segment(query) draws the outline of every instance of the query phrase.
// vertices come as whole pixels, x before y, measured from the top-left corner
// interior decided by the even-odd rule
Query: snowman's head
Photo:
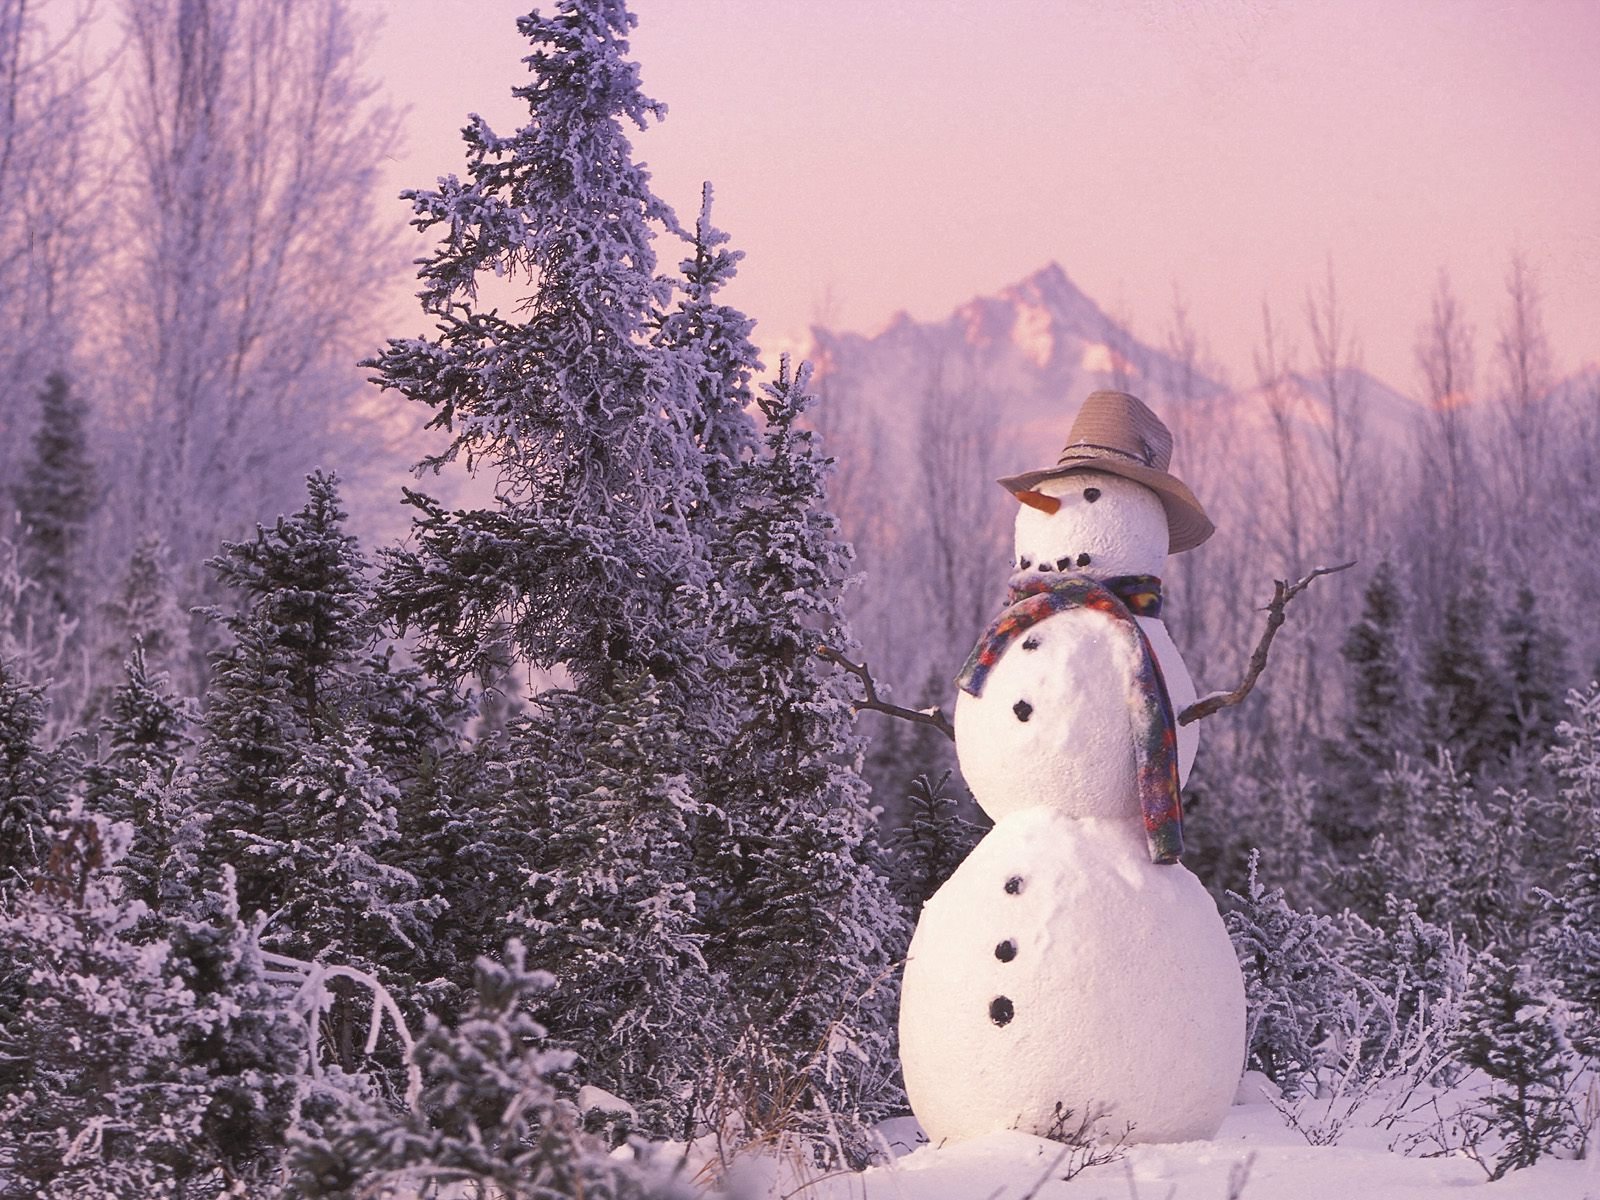
[[[1022,571],[1074,571],[1100,579],[1126,575],[1161,575],[1169,544],[1168,515],[1157,492],[1141,484],[1106,472],[1082,470],[1042,480],[1031,491],[1017,496],[1022,503],[1015,525],[1016,568]]]

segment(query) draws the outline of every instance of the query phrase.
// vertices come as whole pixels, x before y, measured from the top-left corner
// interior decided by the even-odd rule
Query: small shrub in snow
[[[960,815],[957,801],[946,792],[951,773],[946,770],[936,782],[926,773],[913,780],[907,800],[908,819],[886,839],[892,882],[897,898],[913,914],[942,886],[981,838],[983,831]]]
[[[1492,954],[1485,954],[1474,964],[1453,1048],[1464,1065],[1483,1071],[1492,1084],[1475,1109],[1464,1116],[1470,1136],[1477,1121],[1502,1140],[1496,1151],[1485,1150],[1479,1137],[1469,1137],[1468,1151],[1483,1164],[1491,1179],[1499,1179],[1511,1170],[1532,1165],[1542,1156],[1561,1150],[1575,1150],[1581,1143],[1577,1114],[1570,1095],[1571,1069],[1563,1057],[1562,1039],[1548,999],[1532,990],[1524,967],[1504,963]]]
[[[1339,932],[1332,918],[1295,910],[1286,902],[1282,889],[1266,889],[1259,880],[1259,851],[1250,856],[1246,893],[1228,893],[1233,903],[1225,918],[1239,958],[1245,985],[1247,1008],[1247,1065],[1263,1072],[1289,1095],[1311,1084],[1323,1060],[1322,1043],[1343,997],[1345,981],[1333,950]]]
[[[416,1106],[390,1107],[366,1090],[348,1091],[340,1111],[296,1139],[289,1197],[348,1200],[411,1189],[417,1194],[488,1194],[507,1200],[562,1200],[579,1195],[590,1200],[665,1200],[687,1194],[671,1179],[608,1153],[606,1143],[583,1132],[577,1107],[559,1097],[550,1077],[572,1065],[571,1053],[546,1047],[546,1031],[527,1014],[528,1001],[552,987],[551,975],[526,968],[522,944],[511,941],[501,962],[478,960],[474,992],[461,1019],[451,1027],[431,1016],[411,1055],[423,1078]]]

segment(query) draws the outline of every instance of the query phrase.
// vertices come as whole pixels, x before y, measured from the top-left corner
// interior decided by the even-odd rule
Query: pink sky
[[[900,309],[927,320],[1057,261],[1080,286],[1149,341],[1162,339],[1176,284],[1212,354],[1238,380],[1248,380],[1265,298],[1305,360],[1304,297],[1331,265],[1368,369],[1407,390],[1417,385],[1412,349],[1440,268],[1447,269],[1476,326],[1481,379],[1497,335],[1508,258],[1519,246],[1538,273],[1556,365],[1563,373],[1600,358],[1600,9],[1593,0],[1338,0],[1322,3],[1005,0],[633,0],[640,22],[632,41],[647,93],[669,105],[668,121],[634,140],[663,197],[691,218],[702,178],[716,185],[719,221],[748,255],[730,299],[758,319],[758,341],[770,350],[802,341],[810,322],[872,333]],[[362,11],[385,14],[372,65],[396,102],[410,105],[405,152],[392,164],[393,187],[424,184],[462,164],[456,132],[471,109],[510,129],[521,113],[506,91],[522,78],[514,18],[531,3],[364,0]]]

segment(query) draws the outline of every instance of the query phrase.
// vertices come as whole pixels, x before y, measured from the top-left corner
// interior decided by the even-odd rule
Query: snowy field
[[[1086,1168],[1066,1182],[1062,1178],[1073,1164],[1068,1146],[1012,1131],[940,1148],[923,1146],[901,1156],[894,1165],[854,1175],[808,1180],[772,1180],[769,1195],[820,1200],[1291,1200],[1600,1200],[1600,1158],[1578,1161],[1546,1160],[1490,1184],[1483,1169],[1467,1158],[1407,1158],[1386,1148],[1393,1134],[1371,1129],[1350,1129],[1336,1146],[1310,1146],[1268,1103],[1234,1106],[1215,1140],[1177,1144],[1132,1146],[1118,1161]]]

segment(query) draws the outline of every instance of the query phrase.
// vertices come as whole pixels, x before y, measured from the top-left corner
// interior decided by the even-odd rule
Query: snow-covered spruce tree
[[[913,919],[923,905],[944,883],[983,836],[980,828],[960,815],[957,801],[946,793],[950,775],[947,771],[936,782],[924,773],[913,780],[906,803],[910,818],[895,828],[886,841],[895,893]]]
[[[1570,1068],[1563,1058],[1560,1034],[1548,999],[1533,991],[1525,968],[1484,952],[1473,965],[1453,1047],[1461,1063],[1487,1074],[1493,1086],[1481,1102],[1487,1125],[1504,1140],[1489,1169],[1491,1179],[1499,1179],[1509,1171],[1534,1164],[1541,1157],[1559,1149],[1573,1149],[1581,1140],[1572,1100],[1568,1093]]]
[[[749,338],[755,322],[740,311],[720,302],[717,293],[732,280],[744,252],[728,248],[729,236],[711,221],[712,187],[706,183],[693,239],[693,253],[680,263],[682,298],[659,322],[654,342],[690,369],[696,398],[690,409],[707,499],[690,513],[691,524],[702,534],[710,533],[739,503],[737,467],[754,456],[760,442],[752,410],[757,398],[751,381],[761,368],[757,350]]]
[[[1557,794],[1570,841],[1579,844],[1600,839],[1600,680],[1581,690],[1570,691],[1566,696],[1567,718],[1557,724],[1553,743],[1542,762],[1556,776]]]
[[[1394,768],[1398,755],[1415,755],[1419,748],[1415,714],[1415,690],[1405,632],[1405,603],[1394,567],[1387,561],[1379,563],[1364,593],[1361,615],[1348,631],[1341,647],[1347,678],[1347,715],[1343,739],[1328,745],[1330,776],[1315,804],[1316,823],[1337,858],[1350,862],[1371,842],[1380,821],[1379,775]]]
[[[22,532],[25,567],[40,587],[34,595],[34,620],[42,624],[63,617],[75,621],[85,612],[83,550],[89,523],[97,505],[98,493],[95,467],[88,448],[85,405],[73,395],[67,376],[55,371],[48,376],[40,393],[39,424],[33,438],[33,455],[24,465],[21,481],[13,493]]]
[[[1545,977],[1568,1006],[1567,1036],[1574,1049],[1600,1065],[1600,841],[1591,841],[1581,846],[1554,891],[1540,893],[1552,921],[1540,939],[1536,953]]]
[[[534,79],[514,93],[529,104],[529,123],[503,138],[476,119],[467,130],[469,178],[412,196],[419,226],[445,235],[422,271],[424,308],[440,322],[437,338],[394,341],[375,362],[384,385],[432,406],[453,440],[438,460],[494,467],[496,507],[455,513],[416,493],[415,548],[387,556],[383,592],[396,622],[421,634],[423,660],[454,676],[490,667],[503,645],[534,666],[563,668],[572,691],[546,693],[509,732],[500,810],[481,814],[501,865],[490,901],[559,979],[548,1004],[589,1003],[547,1013],[553,1037],[579,1052],[573,1076],[616,1084],[655,1127],[680,1132],[696,1108],[692,1083],[709,1079],[746,1029],[760,1029],[769,1058],[797,1094],[825,1075],[829,1051],[851,1041],[868,1056],[884,1046],[888,1021],[852,1012],[891,960],[877,938],[880,919],[893,936],[901,919],[878,879],[859,784],[837,757],[851,748],[844,697],[812,653],[836,621],[833,592],[843,558],[820,507],[820,465],[784,416],[785,451],[759,454],[748,404],[756,361],[747,319],[716,298],[737,261],[703,207],[679,305],[655,270],[653,236],[679,228],[633,161],[623,128],[660,111],[641,96],[624,38],[633,21],[620,0],[565,0],[552,15],[523,18]],[[478,273],[492,271],[534,285],[515,322],[476,305]],[[750,554],[788,583],[757,579]],[[633,1046],[610,1034],[611,1020],[622,1020]],[[715,1118],[707,1084],[697,1107]]]
[[[1337,888],[1340,899],[1370,923],[1381,923],[1390,895],[1415,903],[1423,920],[1451,929],[1474,946],[1525,946],[1533,913],[1528,903],[1532,883],[1526,865],[1534,853],[1536,798],[1526,791],[1485,787],[1460,770],[1451,753],[1441,750],[1428,762],[1399,759],[1393,769],[1380,775],[1380,826],[1372,843],[1353,864],[1338,873]]]
[[[1518,588],[1513,607],[1504,614],[1500,626],[1503,655],[1502,667],[1508,687],[1510,749],[1536,756],[1549,748],[1560,716],[1561,700],[1567,684],[1566,639],[1559,628],[1540,612],[1536,595],[1528,585]]]
[[[356,539],[345,533],[335,480],[319,473],[309,476],[307,505],[248,542],[227,544],[212,564],[223,583],[244,593],[244,609],[221,619],[235,641],[217,663],[197,757],[191,806],[206,826],[201,868],[208,877],[227,864],[237,872],[240,903],[246,914],[274,914],[263,938],[270,948],[303,959],[323,959],[369,971],[410,972],[438,900],[421,896],[417,879],[397,863],[399,793],[376,746],[415,748],[406,727],[417,723],[394,706],[412,694],[366,654],[374,632],[371,589]],[[346,983],[337,979],[331,1034],[337,1059],[350,1070],[360,1017]],[[385,981],[405,993],[392,973]]]
[[[114,593],[103,603],[99,614],[104,638],[97,674],[103,680],[121,680],[123,666],[132,645],[139,644],[149,668],[157,673],[176,673],[181,686],[190,640],[190,619],[180,606],[163,542],[154,535],[141,538],[134,548]],[[97,698],[92,711],[103,709],[107,701]]]
[[[1494,647],[1495,614],[1484,570],[1475,569],[1461,588],[1445,598],[1437,635],[1424,646],[1423,685],[1424,733],[1430,745],[1449,749],[1461,769],[1474,775],[1497,763],[1509,747],[1511,730],[1505,702],[1507,687]]]
[[[182,805],[175,802],[173,784],[189,738],[186,730],[197,718],[192,706],[172,695],[166,674],[149,672],[142,643],[136,643],[124,667],[125,681],[111,696],[100,734],[102,758],[85,772],[87,806],[92,812],[113,822],[128,822],[134,831],[131,844],[119,867],[129,897],[145,904],[153,913],[162,909],[163,879],[170,867],[182,817]]]
[[[446,178],[437,191],[410,192],[419,230],[440,230],[444,240],[421,269],[423,307],[440,325],[437,337],[394,340],[374,362],[381,384],[437,410],[431,425],[451,432],[450,445],[432,463],[488,464],[496,472],[496,507],[453,512],[413,491],[415,548],[387,553],[382,592],[400,626],[422,633],[424,662],[454,676],[482,668],[506,633],[519,656],[543,668],[563,663],[580,692],[595,699],[640,670],[691,688],[705,649],[703,557],[688,526],[705,493],[695,379],[684,361],[649,341],[671,286],[655,276],[654,233],[677,225],[633,160],[623,126],[663,112],[639,93],[636,67],[623,57],[632,20],[621,0],[564,0],[552,16],[524,16],[517,25],[531,44],[532,81],[513,90],[529,107],[530,121],[510,136],[497,135],[477,116],[467,128],[468,181]],[[479,275],[491,272],[535,285],[515,322],[476,304]]]
[[[1266,889],[1258,879],[1259,853],[1251,853],[1247,891],[1230,894],[1225,920],[1237,953],[1245,983],[1247,1010],[1247,1066],[1260,1070],[1291,1095],[1311,1083],[1322,1062],[1322,1045],[1347,984],[1336,958],[1337,928],[1332,918],[1292,909],[1279,888]]]
[[[489,1194],[509,1200],[561,1200],[578,1195],[596,1200],[669,1200],[689,1194],[670,1179],[608,1154],[608,1146],[582,1131],[576,1107],[559,1097],[552,1077],[570,1065],[571,1052],[548,1048],[546,1030],[529,1015],[529,1008],[555,983],[550,973],[528,969],[523,947],[513,939],[497,961],[478,959],[470,1002],[458,1021],[446,1024],[431,1015],[412,1055],[424,1078],[418,1110],[395,1111],[375,1104],[352,1104],[314,1135],[299,1137],[294,1148],[294,1169],[287,1195],[308,1200],[351,1200],[385,1193],[384,1188],[452,1189],[449,1194]]]
[[[701,682],[712,636],[703,545],[708,493],[697,434],[711,435],[699,386],[712,369],[684,348],[719,317],[702,306],[664,335],[659,324],[672,287],[655,276],[654,234],[677,225],[633,161],[623,126],[661,112],[640,94],[624,38],[632,21],[620,0],[587,0],[519,20],[534,78],[514,93],[529,105],[529,123],[505,138],[476,118],[467,129],[468,179],[411,195],[420,229],[443,231],[441,246],[422,268],[424,309],[439,321],[438,337],[392,341],[375,363],[383,385],[430,405],[453,440],[438,460],[493,466],[498,480],[494,508],[454,512],[415,492],[415,548],[386,553],[382,596],[401,628],[419,632],[422,661],[446,676],[493,675],[507,646],[525,663],[565,669],[575,691],[549,695],[506,732],[503,760],[481,768],[499,790],[455,818],[430,821],[434,843],[480,868],[470,881],[450,880],[455,935],[479,940],[457,957],[496,953],[507,931],[527,937],[536,961],[561,975],[544,1005],[555,1038],[579,1052],[579,1073],[630,1098],[676,1130],[700,1062],[695,1031],[715,1023],[716,990],[695,943],[690,863],[692,772],[709,748],[691,733],[687,697],[715,709]],[[475,303],[480,270],[530,282],[535,290],[515,322]],[[708,272],[727,260],[708,243]]]
[[[508,746],[509,780],[504,815],[492,814],[488,835],[509,853],[495,871],[508,891],[516,904],[508,915],[535,960],[555,975],[554,985],[538,997],[533,1011],[561,1043],[577,1051],[574,1076],[634,1101],[652,1128],[681,1130],[687,1099],[699,1081],[706,1056],[727,1044],[726,981],[715,978],[703,952],[706,897],[699,895],[692,847],[705,809],[697,798],[693,747],[683,739],[685,714],[669,701],[666,686],[644,676],[616,682],[617,694],[603,704],[566,692],[539,697],[533,717],[514,726]]]
[[[144,905],[125,896],[114,868],[131,831],[72,807],[65,813],[48,863],[37,876],[38,886],[0,911],[0,938],[24,983],[19,1004],[0,1019],[6,1070],[0,1073],[0,1197],[116,1197],[123,1200],[217,1194],[225,1188],[259,1196],[276,1175],[288,1126],[296,1112],[304,1033],[263,975],[250,938],[232,905],[228,878],[192,912],[152,932]]]
[[[730,654],[716,676],[741,718],[731,740],[707,766],[706,789],[727,825],[701,844],[709,896],[706,955],[713,968],[732,982],[741,1023],[814,1094],[799,1096],[799,1109],[859,1119],[882,1115],[895,1096],[883,1086],[895,1059],[893,966],[908,939],[909,926],[887,883],[887,871],[861,780],[849,764],[859,746],[843,675],[825,664],[820,649],[851,650],[841,599],[849,553],[824,502],[829,465],[800,421],[810,402],[805,367],[791,374],[786,360],[759,400],[766,427],[764,453],[734,468],[736,509],[714,560],[719,587],[717,624]],[[746,1081],[746,1119],[773,1100],[756,1083],[764,1068]]]
[[[49,815],[69,774],[70,756],[63,750],[46,751],[39,740],[45,721],[44,687],[31,686],[16,677],[9,662],[0,657],[0,900],[23,889],[27,877],[43,863],[49,847]]]
[[[1425,1041],[1435,1051],[1424,1064],[1444,1065],[1445,1044],[1455,1031],[1472,953],[1450,930],[1422,919],[1414,902],[1385,896],[1382,918],[1370,925],[1351,912],[1344,913],[1340,956],[1345,965],[1382,995],[1390,1006],[1367,1030],[1365,1053],[1373,1070],[1384,1071],[1403,1064],[1396,1060]]]

